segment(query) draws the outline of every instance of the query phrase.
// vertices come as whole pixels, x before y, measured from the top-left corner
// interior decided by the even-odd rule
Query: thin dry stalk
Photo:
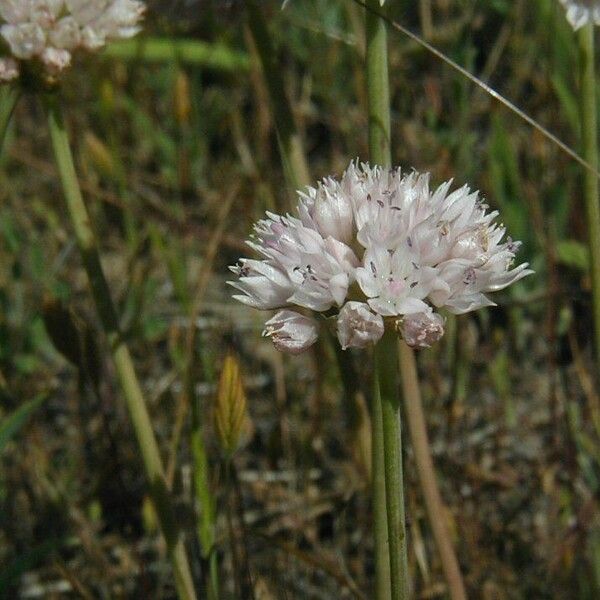
[[[466,593],[459,566],[444,516],[446,512],[437,484],[433,462],[431,456],[418,379],[416,363],[413,351],[402,341],[399,344],[402,384],[404,404],[420,482],[435,541],[437,546],[452,600],[466,600]]]

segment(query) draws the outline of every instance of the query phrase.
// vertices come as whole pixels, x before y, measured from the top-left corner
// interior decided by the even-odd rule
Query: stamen
[[[469,267],[465,272],[463,282],[465,285],[469,285],[475,283],[476,279],[476,272],[474,268],[473,267]]]

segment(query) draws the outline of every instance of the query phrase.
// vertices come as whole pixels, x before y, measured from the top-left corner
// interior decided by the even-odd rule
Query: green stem
[[[595,83],[594,52],[594,24],[588,23],[578,33],[580,68],[580,103],[583,153],[583,157],[595,172],[598,168],[597,113],[597,107]],[[594,328],[594,336],[597,373],[600,373],[600,212],[598,179],[590,169],[584,169],[584,195],[588,228],[588,244],[589,242]]]
[[[366,10],[366,64],[369,132],[369,148],[370,158],[373,163],[386,167],[391,166],[391,127],[390,120],[388,62],[387,53],[387,33],[385,24],[373,11],[377,12],[381,10],[378,0],[367,0],[367,7],[372,10]]]
[[[408,578],[406,532],[405,525],[402,460],[401,450],[402,446],[401,434],[400,407],[398,392],[398,353],[397,334],[389,329],[375,347],[375,378],[378,382],[382,414],[387,523],[389,551],[391,594],[392,600],[406,600],[408,596]]]
[[[57,166],[62,184],[68,211],[101,323],[105,332],[114,364],[139,445],[154,507],[166,542],[167,551],[173,567],[178,596],[182,600],[195,600],[195,593],[187,556],[176,522],[175,515],[164,477],[164,470],[146,405],[129,350],[123,339],[119,328],[118,317],[102,267],[90,218],[82,197],[58,98],[53,96],[47,98],[47,108],[49,129]]]
[[[400,416],[396,385],[397,363],[396,339],[394,333],[387,333],[375,348],[375,390],[372,409],[373,495],[376,574],[376,596],[377,600],[407,598],[407,570],[401,453]],[[370,158],[372,163],[387,167],[391,166],[391,135],[387,46],[387,33],[385,24],[375,13],[381,9],[378,0],[368,0],[367,4],[365,28],[366,34],[366,68]],[[384,477],[379,476],[383,469]]]
[[[255,0],[246,0],[249,27],[259,56],[272,107],[281,155],[287,180],[297,189],[303,187],[309,183],[309,172],[300,135],[297,129],[286,93],[278,58],[261,9]]]
[[[20,94],[18,89],[10,86],[0,86],[0,153],[2,152],[6,135],[11,118],[16,105],[19,98]]]
[[[386,497],[386,490],[384,456],[384,441],[382,403],[379,379],[374,372],[373,379],[373,394],[371,408],[372,465],[373,513],[375,556],[375,599],[380,600],[388,600],[391,595],[390,568]]]

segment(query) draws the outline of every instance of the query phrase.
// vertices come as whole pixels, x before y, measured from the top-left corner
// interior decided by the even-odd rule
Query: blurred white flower
[[[442,337],[444,333],[444,320],[442,316],[429,309],[425,312],[411,314],[404,317],[398,321],[397,326],[399,332],[407,345],[414,348],[421,349],[430,347]]]
[[[339,313],[337,321],[337,332],[339,341],[343,349],[350,347],[365,347],[378,341],[384,335],[384,322],[382,316],[372,312],[367,304],[360,302],[352,301],[346,303],[342,308]]]
[[[80,49],[96,50],[104,46],[108,41],[131,37],[139,31],[140,23],[145,7],[143,2],[136,0],[0,0],[1,35],[7,44],[14,58],[20,61],[38,60],[49,74],[57,74],[70,65],[73,51]]]
[[[600,25],[600,0],[560,0],[561,4],[565,7],[567,19],[575,31],[592,21],[595,25]]]
[[[304,351],[314,344],[318,338],[318,324],[315,319],[290,310],[284,310],[279,312],[272,318],[265,323],[265,328],[263,332],[263,336],[270,337],[277,350],[292,354],[298,354]]]
[[[255,235],[248,245],[260,255],[261,260],[243,259],[231,270],[238,275],[238,281],[230,282],[240,293],[235,298],[255,308],[270,309],[296,305],[320,312],[339,309],[338,336],[343,347],[363,346],[381,337],[385,321],[396,324],[412,346],[426,347],[443,335],[443,318],[433,312],[433,306],[459,314],[494,304],[485,294],[502,289],[531,273],[527,264],[512,267],[520,243],[505,238],[505,229],[494,222],[499,213],[489,211],[486,204],[466,186],[450,193],[451,181],[432,191],[429,186],[429,175],[412,172],[404,176],[400,170],[351,163],[339,181],[329,178],[299,194],[298,217],[269,214],[255,225]]]

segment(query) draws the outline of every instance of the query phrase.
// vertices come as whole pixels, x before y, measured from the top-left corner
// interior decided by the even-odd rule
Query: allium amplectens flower
[[[80,49],[92,51],[102,48],[108,41],[132,37],[139,31],[141,18],[145,8],[144,2],[136,0],[0,0],[0,34],[12,54],[12,58],[7,57],[0,59],[0,81],[7,81],[18,76],[18,61],[37,61],[49,75],[56,75],[70,65],[73,51]]]
[[[269,214],[255,225],[253,239],[247,243],[259,255],[259,259],[242,259],[231,269],[239,278],[230,284],[240,292],[233,297],[255,308],[268,310],[295,305],[331,316],[337,314],[337,333],[342,347],[362,347],[377,342],[386,327],[396,328],[408,344],[418,348],[431,346],[443,335],[444,320],[434,309],[460,314],[494,304],[486,294],[501,290],[531,273],[527,264],[512,267],[520,243],[505,238],[505,228],[495,223],[496,211],[488,211],[488,206],[467,185],[450,193],[451,182],[446,182],[435,190],[429,190],[429,175],[412,172],[404,176],[399,169],[387,169],[352,163],[339,181],[331,177],[299,194],[298,216]],[[284,311],[267,323],[267,332],[278,345],[277,331],[293,340],[303,337],[291,333],[290,311]],[[297,348],[291,343],[277,347],[289,351]]]
[[[560,0],[561,4],[565,7],[567,19],[575,31],[579,29],[590,22],[592,22],[596,25],[600,25],[600,0]]]

